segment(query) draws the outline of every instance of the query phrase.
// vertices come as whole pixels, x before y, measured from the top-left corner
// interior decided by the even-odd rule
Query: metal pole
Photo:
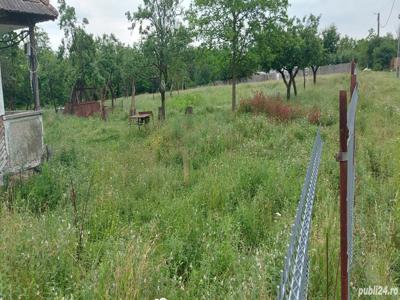
[[[38,69],[36,51],[35,26],[36,25],[32,25],[29,27],[30,45],[30,66],[31,78],[32,90],[35,106],[35,111],[40,111],[41,109],[40,103],[39,88],[39,84],[37,70]]]
[[[348,264],[348,248],[347,225],[347,168],[348,170],[347,153],[348,149],[347,144],[348,135],[347,118],[347,91],[340,91],[340,106],[339,104],[340,112],[340,152],[338,158],[340,165],[340,247],[341,269],[341,300],[349,300],[349,287]]]

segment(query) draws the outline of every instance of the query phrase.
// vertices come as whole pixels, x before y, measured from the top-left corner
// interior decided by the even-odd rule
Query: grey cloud
[[[383,0],[381,1],[371,0],[290,0],[291,6],[289,10],[289,15],[301,17],[312,13],[318,15],[322,15],[321,26],[323,28],[335,23],[342,35],[348,35],[357,38],[361,38],[366,36],[370,28],[376,29],[376,19],[375,12],[381,12],[382,25],[386,23],[393,0]],[[76,8],[77,13],[80,18],[85,17],[89,19],[90,23],[87,28],[89,32],[98,35],[105,33],[113,33],[123,42],[129,44],[140,39],[137,33],[132,33],[128,30],[129,24],[125,16],[125,12],[135,10],[142,1],[140,0],[122,0],[118,1],[104,0],[67,0],[68,3]],[[57,22],[49,22],[41,25],[50,35],[52,45],[55,49],[59,44],[62,37],[62,33],[58,28]],[[386,28],[382,28],[382,34],[389,32],[395,34],[399,25],[399,21],[397,17],[399,13],[400,4],[396,3],[392,16]],[[190,0],[183,0],[185,6],[189,6]],[[53,4],[57,4],[55,0],[51,0]]]

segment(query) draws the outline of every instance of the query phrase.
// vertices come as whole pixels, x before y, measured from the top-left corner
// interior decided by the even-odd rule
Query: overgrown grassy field
[[[318,127],[301,118],[284,123],[259,115],[230,112],[230,86],[200,88],[175,94],[167,103],[167,121],[141,130],[127,123],[129,99],[119,101],[108,122],[57,115],[49,110],[45,114],[46,142],[53,151],[52,159],[42,167],[41,172],[22,182],[11,180],[1,193],[0,220],[0,294],[5,299],[208,299],[274,299],[279,282],[290,231],[314,141]],[[360,101],[358,109],[356,218],[354,264],[351,282],[356,297],[358,288],[379,285],[395,287],[400,285],[400,83],[389,73],[362,73],[360,77]],[[299,97],[291,102],[307,108],[320,107],[322,114],[322,133],[325,143],[314,211],[310,257],[311,255],[309,299],[335,299],[340,287],[337,281],[339,244],[338,179],[339,167],[334,157],[338,150],[338,90],[349,88],[349,75],[320,77],[317,87],[310,84],[305,91],[299,88]],[[241,84],[238,91],[240,98],[248,98],[258,90],[270,95],[285,94],[282,82]],[[145,95],[137,97],[140,110],[156,109],[159,105],[159,96]],[[188,103],[194,107],[194,115],[189,117],[183,114]]]

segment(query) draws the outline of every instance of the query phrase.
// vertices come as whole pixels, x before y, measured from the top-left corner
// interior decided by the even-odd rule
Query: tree
[[[112,108],[114,108],[114,101],[117,95],[120,88],[122,73],[122,64],[121,49],[122,45],[112,33],[111,35],[103,35],[102,39],[97,39],[96,44],[98,55],[98,65],[99,71],[102,77],[103,85],[106,86],[110,94],[112,102]]]
[[[41,96],[41,100],[44,105],[52,105],[57,113],[58,111],[58,107],[64,104],[69,95],[68,90],[68,83],[65,79],[65,74],[70,74],[70,64],[56,53],[49,48],[49,39],[47,34],[43,32],[38,32],[37,37],[37,42],[38,46],[37,48],[38,58],[41,69],[39,76],[39,80]]]
[[[342,38],[340,40],[338,44],[337,55],[337,62],[340,63],[346,63],[350,62],[354,59],[355,59],[357,55],[356,50],[357,44],[358,42],[354,39],[346,35]]]
[[[173,55],[171,59],[170,80],[169,84],[172,97],[172,92],[174,88],[180,89],[178,88],[184,84],[182,83],[188,79],[188,65],[191,63],[189,59],[188,60],[189,50],[188,46],[192,39],[192,37],[188,29],[183,26],[179,26],[181,27],[177,28],[175,39],[173,41],[174,44],[172,48],[176,50],[179,49],[179,55]]]
[[[303,57],[304,41],[301,37],[300,32],[300,28],[295,23],[294,19],[285,20],[285,23],[279,24],[277,26],[269,28],[262,33],[259,42],[267,46],[267,50],[262,51],[268,51],[268,59],[265,61],[262,56],[261,63],[266,71],[266,67],[277,70],[281,75],[287,90],[287,99],[290,100],[292,87],[293,87],[295,95],[297,95],[297,88],[295,79],[302,63]],[[264,49],[266,48],[260,45],[260,49]]]
[[[392,60],[396,55],[397,51],[397,40],[391,34],[381,37],[377,37],[376,33],[371,29],[368,36],[366,38],[356,41],[349,39],[348,41],[344,40],[343,42],[341,39],[340,45],[343,43],[339,48],[338,54],[344,57],[344,53],[343,55],[342,52],[347,53],[340,49],[346,46],[350,48],[349,43],[351,46],[351,50],[350,54],[355,58],[356,58],[359,65],[379,71],[390,68]]]
[[[396,46],[396,41],[392,38],[394,37],[386,36],[388,37],[381,38],[379,46],[375,48],[374,49],[372,53],[373,63],[373,69],[376,70],[380,71],[382,70],[389,69],[391,64],[392,59],[396,56],[397,51]]]
[[[305,68],[310,66],[313,73],[313,83],[316,84],[317,74],[319,68],[324,61],[325,56],[323,47],[322,40],[319,35],[318,30],[320,18],[311,14],[309,17],[304,17],[302,21],[298,20],[298,25],[300,29],[300,34],[303,40],[303,56],[301,66],[303,70],[304,80],[304,89],[306,84],[305,75]]]
[[[131,91],[132,87],[131,85],[135,80],[136,90],[139,93],[148,92],[152,92],[153,85],[150,79],[157,75],[154,69],[147,67],[149,63],[147,62],[143,52],[137,45],[133,47],[125,48],[124,51],[123,62],[124,60],[123,70],[125,86],[128,91]]]
[[[323,45],[327,55],[327,63],[332,64],[336,63],[336,56],[338,48],[338,44],[340,40],[340,36],[335,25],[331,25],[326,29],[322,32]]]
[[[151,66],[155,68],[158,72],[159,88],[161,96],[161,119],[165,120],[166,108],[165,110],[166,88],[170,78],[170,70],[173,58],[179,56],[186,45],[179,40],[180,36],[180,31],[183,26],[179,21],[180,17],[183,13],[180,0],[143,0],[143,5],[139,6],[138,10],[133,13],[127,12],[126,14],[129,21],[132,22],[132,30],[139,24],[139,31],[146,39],[143,45],[143,49],[148,56]]]
[[[80,22],[78,22],[74,8],[66,4],[65,0],[59,0],[59,11],[60,15],[59,26],[64,32],[64,36],[61,47],[60,52],[62,56],[67,57],[70,62],[71,67],[71,71],[69,75],[72,87],[71,99],[80,102],[82,101],[84,96],[83,92],[89,85],[93,90],[102,83],[101,76],[97,67],[96,54],[96,44],[94,40],[93,35],[89,34],[85,31],[85,26],[90,22],[85,18]]]
[[[195,0],[191,13],[191,22],[198,30],[200,38],[208,44],[220,49],[229,49],[230,55],[230,76],[232,79],[232,110],[236,110],[236,87],[240,73],[243,73],[244,69],[249,73],[255,70],[248,69],[249,55],[254,47],[258,33],[261,31],[262,27],[274,22],[274,20],[281,18],[285,16],[288,3],[287,0],[223,0],[219,1],[209,0]]]
[[[229,52],[223,50],[206,47],[199,47],[193,49],[193,60],[192,79],[195,85],[203,85],[215,82],[219,80],[227,80],[228,74],[229,73],[225,62],[229,56]]]
[[[0,34],[1,46],[6,48],[0,51],[0,55],[1,71],[3,80],[4,96],[6,108],[13,110],[23,106],[27,109],[33,104],[31,90],[30,86],[29,71],[24,52],[20,47],[16,46],[10,47],[14,42],[20,38],[15,32],[10,32],[8,33]]]
[[[147,59],[139,45],[135,45],[132,47],[124,47],[121,49],[122,65],[122,83],[126,97],[130,95],[133,96],[130,111],[130,115],[134,114],[135,106],[135,94],[140,93],[152,91],[152,84],[150,79],[154,77],[155,68],[148,68],[149,63]]]

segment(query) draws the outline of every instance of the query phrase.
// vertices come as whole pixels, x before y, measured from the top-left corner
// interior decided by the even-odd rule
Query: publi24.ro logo
[[[397,288],[390,288],[386,286],[375,286],[371,287],[372,286],[365,288],[359,288],[358,291],[358,297],[363,296],[398,296],[399,294],[399,289]]]

